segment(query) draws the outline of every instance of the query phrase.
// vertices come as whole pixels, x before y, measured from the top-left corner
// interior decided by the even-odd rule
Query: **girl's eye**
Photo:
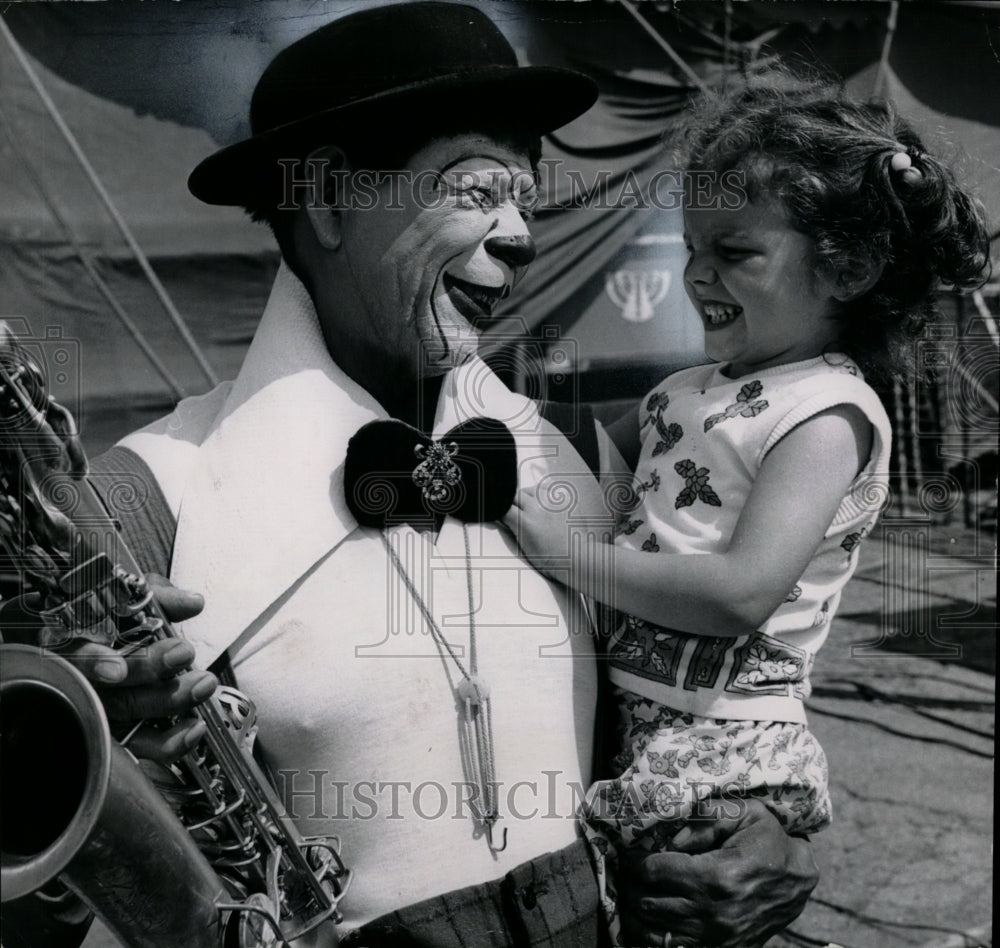
[[[719,255],[726,259],[739,259],[748,256],[754,252],[749,248],[740,246],[723,245],[718,248]]]

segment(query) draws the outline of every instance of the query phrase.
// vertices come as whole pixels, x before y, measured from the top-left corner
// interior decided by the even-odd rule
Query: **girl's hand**
[[[603,509],[603,503],[595,504],[593,497],[587,497],[588,516],[581,515],[581,499],[570,481],[542,481],[538,488],[524,487],[519,489],[504,521],[513,533],[524,555],[537,570],[566,584],[572,562],[594,546],[611,543],[613,539],[612,520]],[[600,490],[593,481],[586,488]]]
[[[561,558],[564,566],[569,547],[567,534],[568,527],[565,515],[546,508],[539,500],[535,488],[518,488],[513,504],[504,517],[504,522],[512,532],[523,554],[535,568],[551,577]]]

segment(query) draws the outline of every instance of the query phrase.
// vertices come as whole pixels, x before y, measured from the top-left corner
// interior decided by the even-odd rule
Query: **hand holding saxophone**
[[[203,720],[193,715],[194,709],[214,693],[219,682],[210,672],[190,670],[195,658],[194,648],[186,641],[175,638],[160,640],[137,652],[124,656],[119,651],[99,643],[83,640],[60,652],[86,676],[100,696],[113,731],[122,738],[142,722],[127,740],[127,746],[136,757],[165,762],[176,761],[204,739],[206,727]],[[155,573],[146,576],[157,603],[169,621],[180,622],[197,615],[203,607],[203,599],[199,594],[177,588]],[[171,719],[169,726],[155,724],[158,719]]]

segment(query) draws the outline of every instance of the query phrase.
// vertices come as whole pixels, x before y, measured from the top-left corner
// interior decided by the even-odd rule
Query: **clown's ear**
[[[319,244],[327,250],[339,250],[342,238],[340,207],[345,199],[341,192],[346,180],[347,158],[343,150],[336,146],[328,145],[316,149],[309,154],[305,161],[304,182],[295,182],[296,189],[305,195],[308,219]]]

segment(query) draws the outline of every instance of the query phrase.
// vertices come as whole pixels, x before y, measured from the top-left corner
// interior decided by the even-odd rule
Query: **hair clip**
[[[892,155],[890,162],[891,171],[899,172],[903,181],[908,184],[913,184],[921,179],[922,175],[919,169],[913,167],[910,155],[905,151],[898,151]]]

